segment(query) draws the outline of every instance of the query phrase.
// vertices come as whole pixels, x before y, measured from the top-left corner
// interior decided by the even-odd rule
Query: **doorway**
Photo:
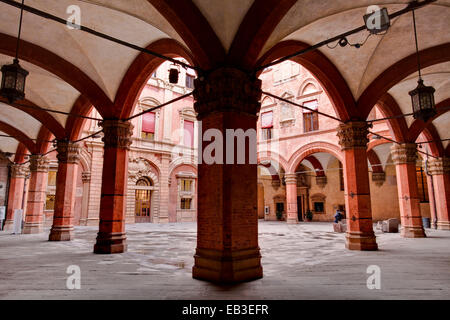
[[[297,196],[297,209],[298,217],[298,221],[303,221],[303,204],[302,199],[303,201],[303,196]]]
[[[148,189],[152,187],[152,183],[150,179],[146,178],[142,178],[137,181],[136,185],[135,198],[135,223],[147,223],[151,222],[151,200],[152,190]]]

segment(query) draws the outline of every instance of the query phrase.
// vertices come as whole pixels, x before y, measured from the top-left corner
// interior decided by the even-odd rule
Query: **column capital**
[[[82,181],[83,183],[87,183],[90,182],[91,178],[91,172],[87,171],[86,172],[82,172]]]
[[[327,182],[327,176],[316,176],[316,182],[317,186],[323,189],[326,186]]]
[[[372,172],[372,180],[376,186],[382,186],[386,179],[386,176],[385,172]]]
[[[412,143],[405,143],[403,144],[394,144],[391,148],[391,153],[392,159],[395,164],[395,165],[406,164],[416,164],[417,158],[418,158],[417,153],[417,148],[416,144]]]
[[[440,175],[449,174],[450,172],[450,158],[442,157],[444,158],[430,158],[428,161],[428,170],[429,174],[434,175]]]
[[[17,164],[13,164],[10,166],[11,172],[11,178],[24,178],[28,175],[29,171],[29,170],[25,165]]]
[[[261,80],[252,78],[242,71],[238,69],[228,67],[224,67],[213,71],[204,78],[195,79],[195,86],[194,97],[196,101],[194,105],[195,110],[198,114],[198,120],[210,113],[215,112],[225,112],[230,111],[246,113],[255,116],[260,111],[260,102],[262,94],[261,89]]]
[[[30,164],[29,168],[31,172],[48,172],[49,166],[49,161],[46,157],[39,155],[31,155],[30,158]]]
[[[286,185],[292,185],[292,184],[296,185],[297,183],[297,175],[294,173],[286,173],[285,176],[285,181]]]
[[[79,144],[67,141],[68,140],[60,140],[62,141],[57,141],[57,158],[60,163],[67,163],[74,164],[78,163],[78,162],[80,158],[81,148]]]
[[[339,137],[339,143],[342,150],[358,148],[366,148],[369,141],[368,137],[368,131],[369,125],[364,121],[352,121],[354,122],[349,122],[339,125],[338,130],[337,136]]]
[[[129,150],[132,143],[132,136],[134,127],[130,121],[126,121],[114,119],[115,120],[104,120],[99,124],[103,127],[104,135],[102,139],[104,143],[105,148],[118,148],[125,149]]]

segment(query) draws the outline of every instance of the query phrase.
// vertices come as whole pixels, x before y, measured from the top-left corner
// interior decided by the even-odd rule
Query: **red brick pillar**
[[[104,120],[102,124],[104,135],[103,139],[104,145],[104,156],[101,195],[100,208],[100,216],[99,231],[94,249],[94,253],[105,254],[126,252],[127,247],[125,229],[126,197],[128,173],[128,155],[133,129],[131,122],[126,122],[119,120]]]
[[[24,193],[24,184],[28,169],[24,165],[14,164],[10,166],[11,172],[10,186],[8,200],[8,205],[6,214],[6,218],[4,226],[4,231],[12,231],[14,224],[14,212],[18,209],[22,209],[22,204]]]
[[[378,249],[374,232],[372,218],[367,154],[368,132],[368,125],[363,120],[341,124],[338,129],[339,142],[341,146],[344,156],[344,161],[343,165],[345,185],[345,198],[347,214],[347,224],[346,247],[351,250],[355,250],[370,251]]]
[[[25,222],[23,232],[25,234],[34,234],[43,232],[43,211],[46,198],[47,176],[49,166],[49,162],[46,158],[39,155],[30,155],[30,164],[29,168],[31,173],[28,195],[27,205],[25,215]]]
[[[391,148],[391,153],[392,159],[396,166],[397,187],[399,198],[399,202],[401,222],[402,227],[401,232],[401,236],[407,238],[421,238],[426,237],[422,222],[422,218],[420,210],[420,202],[418,190],[416,170],[417,152],[415,143],[405,143],[403,144],[394,144]]]
[[[437,218],[437,228],[443,230],[450,230],[450,158],[440,158],[436,159],[428,159],[428,172],[432,175],[436,208]]]
[[[258,242],[257,185],[256,141],[249,146],[248,138],[244,148],[237,148],[238,142],[234,146],[234,165],[225,160],[231,157],[231,147],[225,145],[233,142],[233,139],[226,139],[227,129],[236,130],[241,129],[245,132],[252,132],[256,135],[257,113],[260,109],[261,81],[250,78],[239,70],[230,68],[222,68],[212,72],[207,78],[196,80],[195,102],[194,106],[200,121],[200,139],[209,133],[214,135],[211,141],[201,141],[199,152],[200,156],[198,170],[198,225],[197,245],[193,274],[193,278],[222,283],[230,283],[254,280],[262,277],[261,257]],[[245,152],[245,162],[237,165],[236,156],[238,152]],[[214,154],[219,161],[212,162],[205,157],[206,154]],[[216,145],[215,152],[209,152],[213,145]]]
[[[73,221],[75,200],[77,180],[77,173],[80,151],[80,147],[76,144],[66,141],[58,141],[57,146],[58,170],[56,180],[56,190],[53,223],[49,237],[49,241],[69,241],[73,239]]]
[[[286,192],[287,214],[287,223],[290,224],[296,224],[298,223],[297,200],[297,177],[295,173],[293,174],[285,174]]]

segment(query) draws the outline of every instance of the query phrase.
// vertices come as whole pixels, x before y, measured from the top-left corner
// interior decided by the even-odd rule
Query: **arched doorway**
[[[151,204],[152,188],[153,184],[151,179],[144,177],[137,181],[136,185],[135,196],[135,223],[147,223],[151,222]]]

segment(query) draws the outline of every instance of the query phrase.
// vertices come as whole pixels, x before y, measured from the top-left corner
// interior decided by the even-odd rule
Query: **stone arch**
[[[288,164],[284,157],[274,152],[269,152],[265,151],[263,152],[259,152],[257,156],[258,161],[258,165],[265,161],[274,161],[280,165],[280,168],[287,172]]]
[[[328,153],[332,155],[338,159],[343,164],[343,156],[341,151],[339,147],[330,143],[324,142],[314,142],[304,146],[299,149],[293,154],[289,160],[289,164],[287,173],[294,173],[298,165],[307,157],[315,153],[319,153],[321,152]]]
[[[317,80],[311,77],[307,78],[301,83],[301,84],[298,91],[298,97],[299,97],[311,94],[317,94],[321,92],[320,84],[317,81]],[[311,88],[309,87],[314,87],[315,90],[314,90],[310,92],[305,92],[307,88]]]

